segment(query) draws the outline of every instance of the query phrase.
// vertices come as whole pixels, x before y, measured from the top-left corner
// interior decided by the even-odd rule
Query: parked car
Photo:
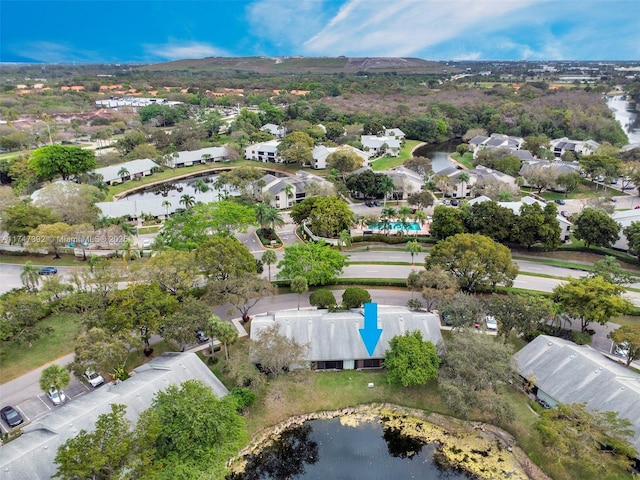
[[[58,274],[57,273],[57,268],[55,267],[43,267],[39,270],[39,274],[42,275]]]
[[[451,201],[447,199],[443,199],[442,202],[443,205],[447,206],[451,205]]]
[[[450,205],[453,206],[458,206],[459,204],[458,200],[453,199],[450,201]]]
[[[153,239],[144,239],[143,242],[142,247],[145,248],[150,248],[153,243]]]
[[[554,201],[554,202],[560,205],[566,205],[566,201],[563,199],[557,199],[555,200]]]
[[[374,206],[379,207],[381,206],[380,202],[377,200],[376,200],[373,202]]]
[[[608,200],[615,203],[616,201],[617,203],[617,199],[614,197],[609,197]]]
[[[564,210],[560,212],[561,216],[565,218],[569,218],[570,217],[570,213],[568,211]]]
[[[627,359],[629,352],[629,345],[626,341],[616,345],[614,349],[614,355]]]
[[[13,428],[23,423],[24,421],[23,417],[11,406],[4,406],[0,411],[0,417],[6,422],[9,427]]]
[[[54,406],[58,406],[66,402],[67,400],[66,394],[62,390],[58,390],[52,387],[47,393],[47,397],[50,399]]]
[[[545,409],[550,409],[551,407],[545,400],[539,399],[538,400],[538,404],[541,406]]]
[[[201,330],[197,330],[195,333],[197,339],[199,343],[205,343],[210,341],[209,337]]]
[[[498,328],[496,319],[492,316],[486,316],[485,318],[485,322],[487,330],[493,331],[497,331]]]
[[[94,388],[104,383],[104,378],[98,373],[91,369],[87,369],[84,374],[84,376],[86,379],[91,385]]]

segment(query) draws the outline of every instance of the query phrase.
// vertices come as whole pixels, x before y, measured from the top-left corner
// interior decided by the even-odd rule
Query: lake
[[[606,101],[607,105],[612,111],[616,120],[618,120],[629,139],[629,144],[640,144],[640,114],[637,110],[635,104],[628,102],[624,96],[613,96],[611,97],[606,97]]]
[[[250,456],[244,473],[228,475],[227,480],[308,479],[328,480],[337,479],[345,480],[434,479],[465,480],[473,478],[465,474],[441,468],[433,460],[437,445],[424,443],[405,436],[393,429],[385,428],[379,423],[369,422],[355,427],[342,424],[340,417],[328,420],[311,420],[285,431],[276,442],[262,450],[259,455]]]

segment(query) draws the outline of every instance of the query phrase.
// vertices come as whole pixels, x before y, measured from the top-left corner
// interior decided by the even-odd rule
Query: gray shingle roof
[[[118,173],[122,168],[126,169],[132,177],[137,174],[150,171],[154,168],[159,166],[156,162],[150,159],[140,159],[96,169],[91,173],[102,175],[105,182],[111,182],[115,180],[120,180]]]
[[[0,453],[0,476],[4,480],[48,479],[56,472],[54,460],[58,447],[81,430],[92,431],[98,415],[110,413],[112,404],[123,404],[127,406],[127,417],[134,425],[140,414],[149,407],[156,393],[172,384],[179,384],[190,379],[200,380],[210,387],[217,396],[221,397],[228,393],[227,389],[194,353],[165,353],[146,364],[134,370],[135,374],[125,381],[114,385],[106,385],[74,399],[24,428],[22,436],[2,446]]]
[[[538,388],[558,402],[566,404],[577,403],[587,403],[587,410],[613,411],[632,422],[635,435],[633,442],[636,448],[640,451],[640,375],[616,363],[589,346],[580,346],[568,341],[544,335],[536,338],[516,354],[520,376],[529,379],[533,378]]]
[[[383,358],[391,338],[407,331],[420,330],[425,340],[429,340],[436,344],[442,339],[439,319],[432,313],[412,311],[405,307],[397,306],[382,306],[378,305],[378,328],[383,329],[380,340],[371,358],[360,336],[359,329],[364,327],[364,318],[362,309],[330,313],[325,310],[290,310],[274,312],[254,317],[252,321],[251,338],[256,340],[262,330],[275,323],[279,325],[280,333],[294,339],[301,345],[309,344],[307,361],[346,360],[376,358]]]

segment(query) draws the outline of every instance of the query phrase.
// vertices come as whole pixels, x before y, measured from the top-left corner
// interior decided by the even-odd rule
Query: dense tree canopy
[[[592,245],[604,247],[609,247],[618,240],[620,231],[620,225],[605,212],[601,210],[587,207],[579,215],[574,223],[574,234],[577,239],[584,241],[586,247],[588,248]]]
[[[640,325],[623,325],[609,334],[610,338],[619,345],[621,344],[625,344],[627,352],[624,360],[628,368],[633,361],[640,359]]]
[[[435,346],[432,342],[423,340],[422,333],[418,330],[406,332],[402,335],[396,335],[389,342],[389,348],[385,353],[384,364],[387,371],[387,378],[389,382],[399,384],[405,387],[424,385],[430,380],[438,378],[439,361]]]
[[[278,266],[280,269],[276,277],[280,279],[291,279],[300,276],[306,278],[309,286],[321,285],[325,285],[329,283],[342,273],[346,261],[344,256],[338,251],[334,249],[323,241],[317,242],[310,242],[300,245],[293,245],[285,248],[283,259],[279,262]]]
[[[3,207],[2,218],[2,227],[9,235],[10,243],[17,244],[22,244],[26,242],[29,232],[41,225],[53,223],[59,221],[59,217],[51,212],[50,208],[39,207],[30,203],[21,202]]]
[[[621,475],[625,476],[631,467],[632,458],[638,454],[632,443],[633,429],[630,420],[619,418],[616,412],[587,411],[585,404],[557,404],[555,408],[543,410],[533,427],[541,434],[543,444],[557,460],[556,464],[561,467],[569,478],[597,478],[611,475],[612,470],[606,470],[612,463],[618,468]]]
[[[211,281],[219,280],[223,281],[249,273],[256,273],[256,263],[255,259],[247,247],[243,244],[235,237],[219,235],[215,235],[210,237],[200,245],[196,251],[196,260],[205,277]]]
[[[439,205],[435,207],[430,228],[430,233],[432,237],[438,240],[442,240],[454,235],[464,233],[466,232],[462,213],[461,209],[451,208],[443,205]]]
[[[567,282],[554,288],[554,301],[560,303],[565,313],[581,321],[581,330],[585,331],[590,323],[594,322],[604,325],[613,318],[628,312],[631,307],[630,301],[622,296],[625,289],[621,286],[610,283],[600,276],[580,278],[569,278]]]
[[[431,249],[430,256],[426,262],[427,268],[438,265],[458,279],[460,286],[463,290],[472,291],[484,288],[494,288],[499,284],[510,286],[518,273],[518,266],[512,262],[511,252],[508,248],[495,242],[488,237],[476,234],[458,234],[440,241]]]
[[[35,150],[31,155],[29,165],[38,175],[47,180],[53,180],[59,176],[66,180],[75,175],[79,175],[96,168],[95,155],[93,151],[71,146],[53,145],[49,145]]]
[[[176,214],[166,222],[163,231],[157,238],[162,245],[181,250],[191,250],[199,246],[212,234],[230,235],[234,231],[246,232],[249,225],[256,225],[255,210],[250,207],[241,205],[233,201],[224,200],[219,202],[195,205],[187,211]]]
[[[517,377],[511,346],[497,341],[494,337],[487,335],[480,335],[470,330],[455,333],[446,343],[446,353],[442,359],[439,380],[439,387],[449,407],[460,415],[466,416],[472,409],[477,408],[499,425],[509,424],[513,418],[513,412],[503,398],[496,393],[500,388],[512,383]]]

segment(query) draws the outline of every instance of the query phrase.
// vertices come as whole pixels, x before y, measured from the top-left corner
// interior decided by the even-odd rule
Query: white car
[[[51,387],[49,391],[47,393],[47,397],[50,399],[54,406],[58,406],[66,402],[67,398],[64,392],[53,387]]]
[[[627,342],[623,342],[621,343],[616,345],[614,351],[614,355],[621,357],[625,359],[628,357],[629,351],[629,346]]]
[[[142,247],[145,248],[150,248],[153,243],[153,239],[144,239],[143,242]]]
[[[84,375],[86,379],[91,385],[94,388],[104,383],[104,378],[98,373],[90,369],[87,369],[84,374]]]
[[[485,322],[487,330],[493,331],[497,331],[498,329],[497,321],[496,321],[495,317],[491,316],[486,316],[485,318]]]

